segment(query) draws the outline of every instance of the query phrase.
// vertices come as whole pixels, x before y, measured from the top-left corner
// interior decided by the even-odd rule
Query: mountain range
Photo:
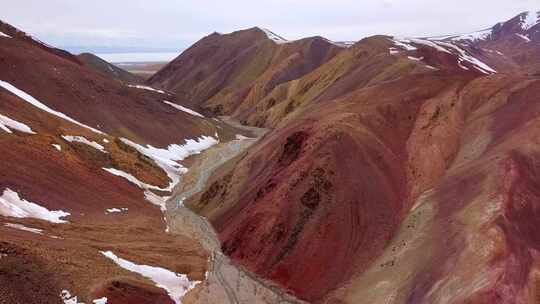
[[[77,56],[45,44],[8,24],[0,23],[0,294],[5,303],[478,303],[536,303],[540,297],[540,139],[540,13],[524,12],[491,28],[467,34],[438,37],[401,37],[378,35],[355,42],[334,42],[320,36],[289,41],[269,30],[257,27],[226,34],[213,33],[198,41],[145,82],[90,54]]]

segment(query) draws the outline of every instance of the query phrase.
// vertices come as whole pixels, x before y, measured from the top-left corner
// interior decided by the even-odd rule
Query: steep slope
[[[429,39],[442,40],[460,45],[466,48],[477,57],[486,62],[500,72],[507,72],[537,74],[540,72],[540,36],[539,32],[540,26],[540,16],[538,12],[531,11],[529,12],[524,12],[505,22],[501,22],[490,28],[485,30],[468,34],[434,38]]]
[[[0,58],[1,62],[0,79],[7,82],[40,100],[46,101],[49,107],[92,127],[109,134],[159,146],[164,146],[184,138],[193,138],[202,134],[215,134],[215,129],[206,121],[168,105],[163,101],[176,102],[175,96],[144,86],[132,86],[113,81],[101,74],[46,51],[27,43],[26,39],[12,38],[3,38],[0,47]]]
[[[143,79],[136,76],[104,60],[93,54],[89,53],[83,53],[76,56],[82,63],[82,64],[103,74],[112,79],[118,80],[122,82],[129,83],[142,83]]]
[[[535,14],[527,13],[495,26],[486,37],[405,38],[382,36],[368,37],[346,49],[319,37],[290,42],[271,32],[257,28],[225,35],[213,34],[198,42],[149,81],[157,87],[127,86],[84,67],[68,53],[49,48],[7,27],[0,39],[0,212],[0,295],[14,303],[59,302],[76,295],[88,302],[106,296],[110,303],[173,303],[190,289],[189,303],[238,301],[233,291],[250,293],[242,299],[267,299],[265,292],[274,288],[266,279],[312,303],[534,303],[539,298],[539,179],[540,81],[536,75]],[[179,161],[218,142],[233,138],[237,130],[182,107],[179,103],[214,114],[231,113],[245,123],[273,128],[261,141],[215,170],[185,177],[198,186],[208,179],[203,191],[185,200],[180,190],[178,200],[208,219],[216,229],[222,251],[239,267],[225,273],[218,271],[202,284],[210,251],[183,231],[193,229],[176,220],[170,233],[161,211],[167,207],[182,209],[175,201],[164,202],[184,169]],[[166,286],[141,272],[141,265],[160,267],[159,274],[175,282]],[[219,250],[211,250],[214,270],[223,267]],[[204,169],[218,166],[200,159],[196,163]],[[222,160],[220,149],[206,157]],[[516,37],[531,44],[525,46],[512,40]],[[274,297],[266,303],[280,303],[280,297]]]
[[[416,128],[432,136],[416,136],[410,139],[408,146],[419,164],[422,159],[438,159],[438,151],[453,151],[440,168],[424,163],[424,169],[437,169],[443,175],[416,191],[418,195],[411,197],[413,205],[386,250],[368,267],[331,295],[327,302],[355,303],[362,301],[377,303],[388,301],[395,303],[534,303],[538,300],[538,280],[537,233],[531,228],[537,225],[537,190],[538,142],[534,135],[539,126],[538,105],[539,83],[538,79],[503,76],[475,80],[461,90],[454,100],[455,106],[449,111],[433,101],[425,105],[426,115],[418,121]],[[434,121],[428,122],[435,113],[439,113]],[[454,139],[446,134],[458,133]]]
[[[421,105],[427,100],[443,96],[445,92],[457,89],[467,78],[460,79],[453,76],[434,77],[417,75],[355,92],[351,96],[310,107],[309,114],[278,129],[268,136],[220,180],[216,181],[192,207],[211,219],[220,235],[224,252],[242,265],[264,277],[278,282],[301,298],[310,301],[318,301],[379,255],[393,235],[408,207],[408,174],[406,143]]]
[[[175,303],[186,292],[205,277],[208,253],[195,238],[167,233],[168,228],[164,218],[165,202],[182,174],[187,170],[179,161],[199,152],[222,140],[233,138],[236,132],[229,127],[175,104],[174,96],[149,87],[125,85],[83,66],[70,53],[49,48],[10,26],[2,24],[0,42],[0,301],[8,303],[89,303],[107,296],[109,303]],[[160,278],[169,278],[164,283]]]
[[[0,20],[0,37],[10,37],[15,38],[20,41],[24,41],[47,52],[55,55],[78,64],[81,64],[79,60],[74,56],[68,52],[64,50],[59,49],[46,44],[42,42],[28,34]]]
[[[147,81],[150,85],[166,89],[176,93],[182,102],[193,107],[199,107],[213,114],[230,114],[250,107],[271,90],[278,85],[306,74],[329,60],[344,48],[320,37],[309,38],[289,42],[270,32],[259,28],[245,30],[223,35],[215,33],[204,38],[187,50]]]
[[[264,278],[272,280],[302,299],[317,303],[532,303],[538,296],[536,225],[537,165],[539,144],[535,136],[539,120],[538,102],[540,83],[526,67],[516,66],[497,76],[496,62],[480,56],[476,49],[459,41],[375,36],[363,40],[306,75],[277,86],[249,112],[235,113],[247,123],[275,128],[258,145],[223,168],[223,172],[213,178],[203,193],[188,202],[189,207],[210,219],[220,236],[223,251],[236,262]]]

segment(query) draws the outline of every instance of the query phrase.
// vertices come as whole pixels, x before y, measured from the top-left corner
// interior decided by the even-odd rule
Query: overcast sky
[[[463,33],[486,28],[500,21],[504,21],[525,10],[540,10],[540,0],[448,0],[444,1],[428,0],[229,0],[225,1],[203,0],[41,0],[0,0],[0,18],[49,43],[60,47],[77,46],[143,47],[177,49],[185,48],[211,32],[228,32],[254,26],[266,27],[288,39],[296,39],[308,36],[321,35],[333,40],[356,40],[374,34],[391,34],[403,36],[421,36]]]

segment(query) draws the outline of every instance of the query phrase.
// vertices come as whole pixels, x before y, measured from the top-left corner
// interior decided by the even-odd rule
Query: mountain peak
[[[277,44],[281,44],[290,42],[290,41],[277,34],[273,32],[268,29],[261,27],[257,27],[255,28],[266,34],[267,38],[277,43]]]
[[[491,27],[490,28],[474,32],[464,34],[443,36],[434,37],[430,37],[431,40],[441,40],[464,41],[472,42],[483,41],[491,39],[496,39],[505,36],[514,35],[523,36],[528,34],[529,30],[540,23],[540,12],[532,11],[525,11],[504,22],[500,22]]]
[[[527,11],[525,12],[524,12],[519,15],[520,19],[520,23],[521,27],[523,30],[527,30],[533,27],[539,23],[540,16],[539,12],[533,11]]]

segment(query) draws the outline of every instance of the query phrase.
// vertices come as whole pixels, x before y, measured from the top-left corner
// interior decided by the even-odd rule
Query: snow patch
[[[35,218],[45,220],[54,223],[68,223],[60,218],[68,216],[71,214],[60,210],[56,211],[51,211],[37,204],[25,200],[19,197],[18,193],[8,188],[6,188],[0,198],[0,215],[19,218]]]
[[[531,39],[526,35],[524,35],[516,33],[516,37],[517,35],[520,39],[521,38],[527,42],[531,42]]]
[[[278,35],[267,29],[263,28],[258,28],[265,33],[268,38],[278,44],[282,44],[290,42],[289,41]]]
[[[470,70],[469,68],[463,65],[464,59],[463,61],[460,57],[460,59],[458,59],[458,66],[463,69],[466,70]]]
[[[14,130],[29,134],[36,134],[29,126],[23,123],[19,122],[1,114],[0,115],[0,129],[3,130],[8,133],[13,133],[12,130]]]
[[[102,168],[106,171],[112,174],[126,179],[144,190],[145,199],[149,202],[160,207],[161,211],[166,211],[166,203],[170,196],[159,196],[150,190],[156,190],[166,192],[170,192],[178,183],[181,175],[187,172],[187,169],[177,162],[183,160],[189,156],[197,154],[219,142],[220,141],[210,136],[202,136],[196,139],[188,139],[184,145],[178,145],[176,144],[170,145],[165,149],[156,148],[150,145],[143,146],[124,138],[119,139],[124,143],[134,148],[141,153],[152,159],[160,168],[164,170],[171,181],[166,188],[162,188],[144,183],[131,174],[112,168]]]
[[[466,61],[472,64],[476,69],[485,74],[497,73],[495,70],[483,62],[476,58],[470,55],[464,50],[454,44],[442,42],[437,42],[441,45],[454,50],[458,53],[458,62],[461,58],[462,61]]]
[[[413,51],[418,49],[414,46],[410,44],[410,40],[402,39],[398,39],[394,37],[395,38],[390,40],[395,44],[395,45],[404,49],[407,51]],[[390,49],[391,51],[392,54],[392,49]]]
[[[151,203],[159,207],[164,212],[166,209],[166,201],[171,197],[167,196],[161,197],[151,191],[147,190],[144,192],[145,198],[146,200]]]
[[[157,188],[162,191],[171,191],[178,182],[179,180],[179,176],[187,171],[187,169],[178,163],[189,156],[197,154],[219,142],[218,140],[210,136],[204,136],[204,135],[196,139],[187,139],[183,145],[173,144],[169,145],[166,149],[157,148],[150,145],[146,146],[143,146],[124,138],[119,139],[126,144],[136,149],[136,150],[154,160],[156,164],[166,172],[171,181],[168,187],[162,189]]]
[[[63,300],[64,304],[85,304],[81,302],[78,302],[77,296],[72,296],[70,292],[67,290],[62,290],[60,294],[61,299]]]
[[[163,94],[168,94],[162,90],[159,90],[148,86],[140,85],[126,85],[129,87],[140,89],[144,90],[151,91]]]
[[[335,41],[327,40],[331,43],[338,46],[345,48],[349,48],[353,46],[356,42],[357,41]]]
[[[104,168],[102,169],[116,176],[122,177],[126,179],[130,182],[134,184],[143,189],[147,189],[162,190],[161,188],[151,185],[145,183],[141,181],[134,176],[130,174],[120,170],[112,168]]]
[[[537,24],[539,23],[539,14],[536,12],[532,11],[528,11],[521,14],[520,21],[521,26],[523,30],[527,30],[533,27]]]
[[[465,34],[460,35],[455,37],[452,37],[451,41],[458,41],[467,40],[473,42],[482,40],[486,40],[490,38],[492,34],[493,30],[491,29],[487,29],[485,30],[479,31],[471,33]]]
[[[43,230],[34,228],[30,228],[20,224],[8,223],[6,223],[5,226],[11,228],[29,232],[37,234],[43,234]]]
[[[201,114],[188,108],[176,104],[168,101],[162,101],[165,103],[177,109],[185,112],[190,114],[194,116],[197,116],[203,118],[205,117]]]
[[[120,213],[126,211],[128,211],[128,208],[109,208],[111,209],[106,209],[106,214],[115,213]]]
[[[30,35],[25,35],[30,38],[34,41],[44,46],[49,48],[54,49],[54,47],[34,37]]]
[[[141,181],[134,176],[130,174],[123,171],[112,168],[104,168],[102,169],[116,176],[122,177],[144,190],[145,198],[146,200],[155,205],[159,206],[162,211],[166,211],[166,200],[170,197],[161,197],[155,194],[151,190],[167,191],[156,186],[150,185]]]
[[[436,43],[425,39],[411,38],[412,39],[408,39],[413,43],[418,44],[434,48],[439,51],[447,53],[452,53],[446,49],[438,44]]]
[[[56,150],[61,151],[62,149],[60,145],[56,144],[52,144],[52,145]]]
[[[407,58],[414,61],[421,61],[425,58],[424,57],[416,58],[418,57],[408,56]]]
[[[139,265],[127,260],[120,258],[110,251],[101,251],[101,254],[110,259],[119,266],[129,271],[137,273],[149,279],[155,283],[157,287],[162,288],[167,291],[168,294],[175,303],[181,304],[181,299],[187,292],[195,287],[201,281],[190,281],[187,275],[175,273],[169,270],[163,268],[144,265]]]
[[[414,44],[426,46],[434,48],[439,51],[443,52],[450,53],[449,51],[435,43],[429,40],[416,38],[402,38],[394,37],[391,40],[395,45],[404,49],[407,51],[413,51],[418,49]]]
[[[4,33],[0,31],[0,37],[9,38],[13,38],[11,36]]]
[[[88,145],[104,153],[108,153],[103,146],[97,143],[98,142],[91,141],[82,136],[76,136],[62,135],[61,137],[67,141],[70,142],[76,142]]]
[[[0,86],[9,91],[20,98],[36,107],[42,110],[58,117],[80,126],[88,129],[96,133],[100,134],[104,134],[103,132],[91,127],[81,123],[75,120],[60,112],[53,110],[30,95],[7,82],[0,80]]]
[[[108,297],[101,297],[103,298],[96,299],[92,301],[95,304],[107,304],[108,299],[106,298]]]
[[[400,51],[393,47],[389,48],[389,52],[392,56],[393,55],[400,53]]]
[[[468,62],[473,65],[476,69],[485,74],[497,73],[494,69],[478,59],[472,56],[463,49],[454,44],[437,40],[433,41],[428,40],[424,39],[412,38],[406,38],[408,39],[394,37],[392,41],[398,46],[402,47],[409,51],[410,50],[416,50],[416,47],[413,45],[421,45],[431,47],[439,51],[457,56],[458,64],[461,68],[469,70],[463,64],[463,62]],[[409,59],[413,59],[410,56]]]
[[[242,140],[251,139],[248,137],[244,136],[240,134],[236,134],[235,136],[236,140]]]

